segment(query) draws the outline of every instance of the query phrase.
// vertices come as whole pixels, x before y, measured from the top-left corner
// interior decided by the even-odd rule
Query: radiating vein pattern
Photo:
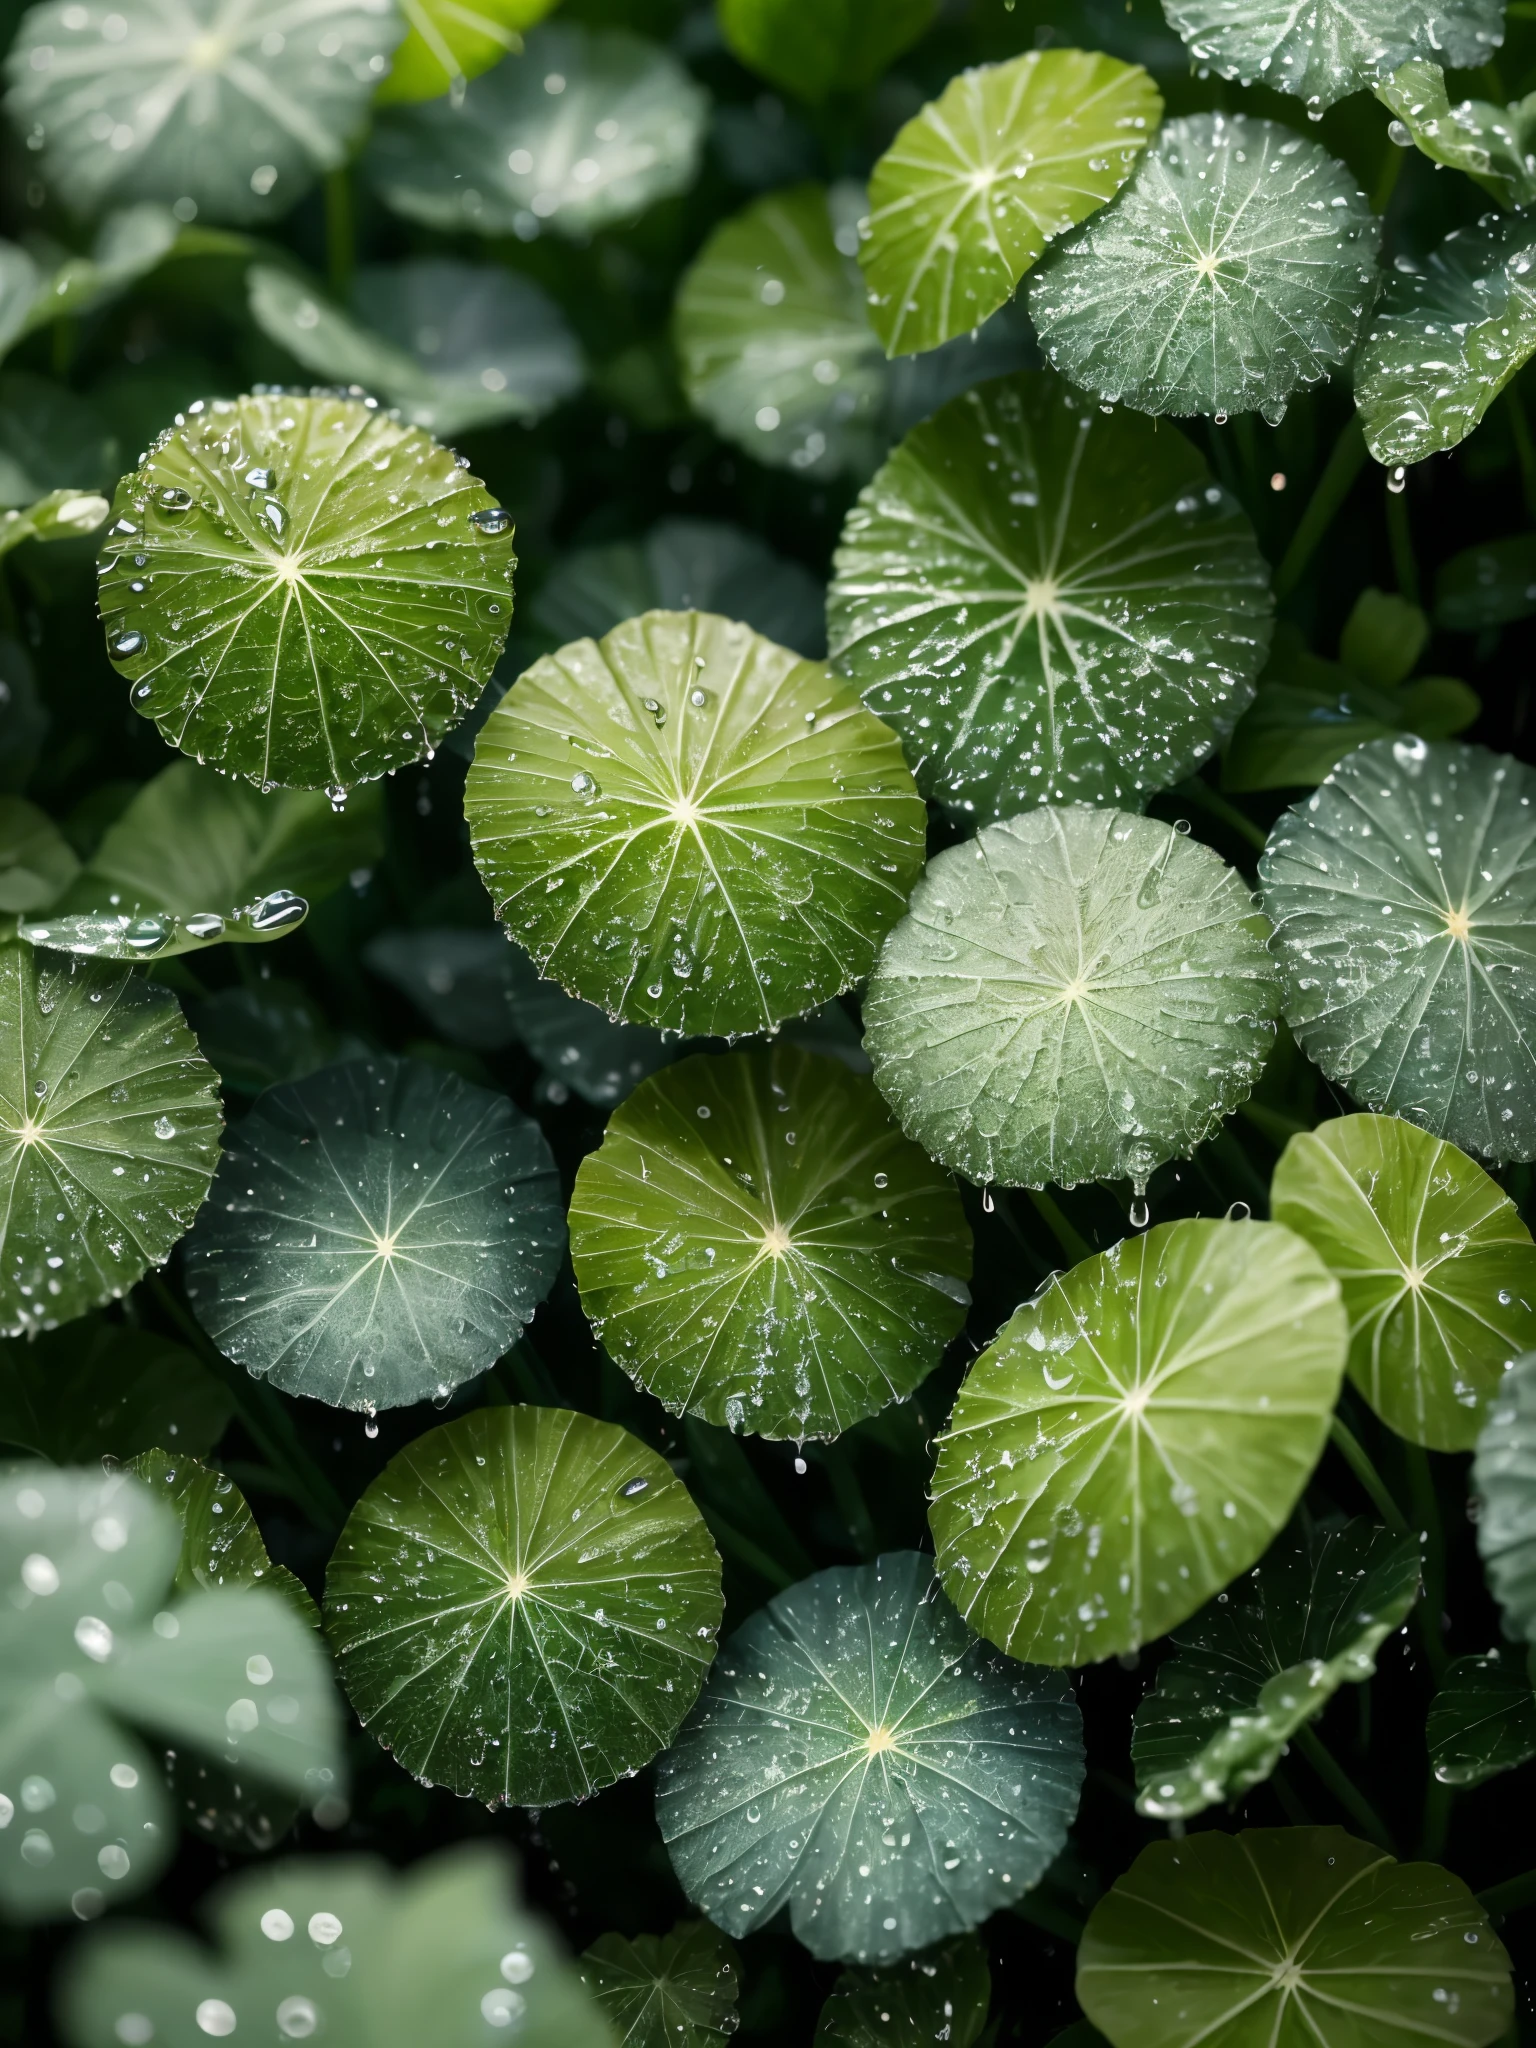
[[[110,655],[132,684],[131,703],[171,744],[261,787],[327,788],[341,802],[350,786],[422,757],[477,698],[503,646],[512,607],[512,520],[445,447],[365,401],[277,393],[194,404],[118,488],[101,562],[99,600]]]
[[[722,1609],[719,1558],[687,1491],[660,1456],[617,1426],[566,1409],[479,1408],[414,1440],[370,1486],[348,1521],[328,1572],[325,1617],[344,1683],[363,1724],[416,1776],[486,1802],[541,1805],[582,1797],[637,1770],[668,1744],[697,1695],[711,1660]]]
[[[1503,2035],[1515,2005],[1509,1958],[1482,1908],[1462,1880],[1432,1863],[1402,1864],[1335,1827],[1300,1826],[1226,1833],[1216,1829],[1149,1846],[1095,1907],[1080,1946],[1076,1987],[1082,2009],[1115,2048],[1215,2048],[1389,2048],[1484,2048]]]
[[[1362,1115],[1335,1119],[1291,1139],[1276,1169],[1271,1188],[1271,1214],[1307,1239],[1340,1281],[1351,1328],[1350,1376],[1377,1413],[1399,1436],[1440,1451],[1471,1450],[1514,1357],[1536,1346],[1536,1247],[1514,1204],[1491,1177],[1461,1151],[1398,1117]]]
[[[879,940],[901,914],[921,863],[926,819],[895,738],[824,665],[803,660],[732,621],[704,612],[652,612],[537,661],[493,714],[478,739],[465,797],[477,865],[502,919],[550,978],[618,1018],[696,1034],[735,1034],[772,1028],[856,984],[867,973]]]
[[[1168,0],[1167,16],[1197,62],[1245,84],[1262,83],[1304,99],[1314,117],[1338,100],[1374,83],[1415,57],[1461,70],[1486,64],[1503,37],[1501,8],[1495,0],[1439,0],[1425,11],[1396,5],[1394,0]]]
[[[656,1813],[676,1871],[691,1901],[736,1936],[764,1927],[787,1905],[795,1936],[817,1957],[877,1965],[970,1928],[1036,1884],[1066,1838],[1083,1776],[1082,1721],[1062,1678],[999,1658],[969,1634],[932,1577],[932,1559],[899,1551],[861,1567],[826,1570],[778,1595],[725,1644],[699,1707],[660,1766]]]
[[[1407,738],[1374,741],[1347,756],[1313,795],[1278,819],[1259,867],[1264,903],[1275,927],[1272,945],[1282,979],[1286,1021],[1322,1072],[1369,1108],[1405,1117],[1469,1152],[1501,1163],[1536,1158],[1536,770],[1474,745]]]
[[[89,4],[48,0],[28,13],[7,68],[12,88],[5,104],[19,132],[38,139],[45,181],[75,214],[93,215],[107,201],[192,202],[194,216],[234,224],[287,213],[319,173],[343,163],[404,28],[386,0],[89,0]]]
[[[1010,61],[965,70],[903,127],[876,166],[870,185],[868,232],[858,254],[868,283],[871,321],[892,357],[929,349],[972,329],[1004,303],[1050,239],[1067,231],[1114,196],[1162,118],[1162,98],[1144,70],[1099,53],[1038,49]]]
[[[912,1391],[938,1363],[968,1308],[972,1240],[950,1177],[897,1129],[873,1083],[838,1061],[780,1043],[770,1051],[694,1056],[649,1079],[611,1116],[601,1146],[579,1168],[570,1215],[573,1260],[584,1307],[608,1353],[676,1413],[685,1410],[732,1429],[779,1437],[829,1437]]]
[[[45,1330],[127,1292],[147,1270],[164,1262],[204,1201],[215,1168],[221,1119],[216,1074],[203,1058],[171,992],[116,966],[41,952],[15,942],[0,945],[0,1335]]]
[[[862,493],[844,526],[828,597],[829,644],[834,665],[854,681],[870,708],[899,732],[921,790],[958,814],[986,823],[1043,802],[1139,805],[1146,793],[1184,777],[1228,735],[1250,700],[1270,642],[1269,575],[1247,517],[1182,435],[1123,412],[1109,418],[1049,372],[1021,374],[968,391],[909,434]]]
[[[1058,1665],[1077,1665],[1132,1651],[1181,1622],[1256,1560],[1285,1522],[1322,1450],[1345,1364],[1347,1332],[1337,1284],[1305,1242],[1279,1225],[1190,1220],[1155,1227],[1049,1280],[971,1367],[938,1450],[930,1514],[941,1580],[969,1624],[1010,1654]]]
[[[1370,453],[1382,464],[1410,464],[1458,445],[1478,425],[1490,405],[1536,349],[1536,229],[1528,212],[1489,217],[1451,233],[1421,264],[1401,259],[1395,265],[1355,369],[1355,396]]]
[[[1157,1164],[1188,1153],[1251,1092],[1274,1040],[1277,991],[1265,944],[1267,928],[1239,877],[1206,848],[1155,820],[1081,806],[1040,807],[936,856],[880,955],[864,1001],[865,1036],[877,1083],[906,1131],[935,1158],[975,1181],[1034,1186],[1130,1177],[1140,1192]]]
[[[337,1065],[269,1090],[229,1136],[208,1207],[186,1250],[186,1290],[199,1319],[222,1352],[286,1391],[365,1412],[448,1396],[454,1386],[491,1366],[513,1344],[554,1279],[565,1242],[556,1168],[540,1128],[502,1096],[424,1063],[381,1055]]]
[[[1379,226],[1351,173],[1318,146],[1280,125],[1244,115],[1201,114],[1168,123],[1114,207],[1096,216],[1055,248],[1033,273],[1029,303],[1047,358],[1076,384],[1108,401],[1152,413],[1224,415],[1256,409],[1277,424],[1293,391],[1319,380],[1350,357],[1364,329],[1378,286]]]

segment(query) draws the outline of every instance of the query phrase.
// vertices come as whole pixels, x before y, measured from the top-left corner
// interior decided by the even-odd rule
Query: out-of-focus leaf
[[[1506,1636],[1536,1646],[1536,1352],[1528,1352],[1513,1361],[1479,1439],[1473,1469],[1473,1487],[1482,1507],[1477,1527],[1478,1545],[1491,1591],[1503,1611]]]
[[[846,1970],[839,1978],[820,2014],[815,2039],[816,2048],[975,2048],[986,2025],[991,1996],[991,1977],[984,1943],[974,1934],[955,1938],[910,1957],[894,1967],[879,1971]]]
[[[1339,648],[1339,661],[1362,681],[1384,690],[1405,682],[1415,666],[1429,635],[1429,623],[1421,608],[1398,595],[1371,586],[1361,592],[1343,628]]]
[[[833,94],[868,87],[927,30],[937,11],[937,0],[817,0],[809,7],[800,0],[720,0],[718,16],[727,45],[744,64],[804,100],[816,105]]]
[[[696,174],[707,107],[707,96],[670,52],[623,29],[595,31],[556,23],[531,32],[521,52],[471,82],[458,106],[447,100],[387,110],[378,123],[364,163],[367,175],[385,203],[408,219],[442,231],[535,239],[544,228],[580,241],[605,226],[632,218],[659,199],[686,189]]]
[[[65,890],[78,872],[80,863],[63,835],[43,811],[23,799],[0,795],[0,916],[23,914],[47,906]]]
[[[358,1040],[335,1034],[321,1009],[300,986],[274,977],[251,986],[226,989],[187,1006],[203,1054],[217,1070],[225,1088],[253,1094],[280,1082],[298,1080],[326,1064],[365,1053],[366,1047]]]
[[[99,494],[65,488],[54,491],[27,507],[9,509],[0,514],[0,558],[27,539],[35,539],[43,542],[81,537],[96,530],[108,516],[111,503]]]
[[[1436,164],[1461,170],[1507,207],[1516,208],[1536,201],[1536,94],[1505,107],[1472,98],[1451,106],[1440,61],[1417,60],[1406,63],[1374,87],[1376,95],[1398,118],[1392,135],[1395,142],[1414,144]]]
[[[32,663],[22,644],[8,635],[0,635],[0,792],[18,791],[26,786],[38,758],[49,721],[38,694]],[[0,454],[0,481],[4,473],[4,457]]]
[[[27,371],[11,370],[0,375],[0,507],[23,509],[60,491],[81,499],[109,484],[118,467],[118,441],[93,402]]]
[[[337,308],[289,271],[257,264],[249,273],[250,306],[258,326],[309,369],[327,380],[371,390],[398,408],[406,419],[439,435],[453,435],[509,419],[535,420],[580,386],[584,374],[577,344],[558,308],[536,284],[501,267],[425,258],[362,271],[354,288],[355,303],[367,326]]]
[[[1444,629],[1471,633],[1536,615],[1536,533],[1514,535],[1470,548],[1451,557],[1438,571],[1435,586],[1435,622]]]
[[[132,1327],[95,1318],[81,1318],[30,1339],[0,1342],[0,1443],[24,1449],[61,1466],[86,1465],[108,1456],[124,1462],[158,1445],[194,1458],[207,1454],[223,1433],[233,1408],[226,1389],[185,1346]]]
[[[1504,1646],[1481,1656],[1458,1657],[1451,1663],[1430,1708],[1426,1725],[1426,1740],[1434,1773],[1441,1783],[1467,1790],[1536,1757],[1536,1692],[1526,1658],[1519,1651]]]
[[[27,334],[60,318],[83,316],[121,294],[130,285],[157,266],[172,249],[182,229],[167,207],[147,203],[107,215],[97,232],[89,255],[51,257],[51,253],[0,242],[0,356]]]
[[[375,96],[375,105],[414,103],[462,92],[465,83],[522,49],[521,31],[531,28],[551,10],[558,0],[401,0],[400,8],[407,25],[406,36],[394,54],[390,70]]]

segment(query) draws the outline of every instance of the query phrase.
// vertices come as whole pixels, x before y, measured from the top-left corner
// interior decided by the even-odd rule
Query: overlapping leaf
[[[894,738],[829,672],[714,614],[654,612],[534,663],[480,732],[465,798],[477,865],[503,920],[547,976],[622,1020],[695,1033],[733,1034],[770,1028],[852,986],[867,972],[879,937],[898,917],[921,860],[924,814]]]
[[[1183,436],[1123,413],[1109,419],[1047,372],[991,382],[958,398],[910,434],[866,488],[845,523],[827,599],[833,663],[856,683],[870,708],[899,731],[923,793],[986,823],[1042,802],[1128,804],[1185,775],[1228,734],[1250,697],[1269,642],[1268,572],[1247,519]]]
[[[172,249],[181,230],[177,218],[164,206],[146,203],[108,214],[99,226],[89,255],[69,255],[31,248],[0,242],[0,355],[30,333],[63,317],[77,317],[106,303],[155,267]]]
[[[882,948],[864,1003],[866,1042],[877,1082],[906,1131],[935,1158],[977,1181],[1037,1186],[1129,1177],[1141,1188],[1158,1163],[1188,1153],[1250,1092],[1274,1041],[1277,995],[1264,927],[1240,878],[1208,849],[1156,821],[1084,806],[1041,806],[937,855],[913,893],[909,913]]]
[[[408,1771],[489,1803],[546,1804],[581,1797],[638,1769],[670,1741],[704,1682],[722,1610],[719,1557],[686,1490],[660,1456],[614,1425],[566,1410],[486,1407],[418,1437],[372,1482],[350,1517],[327,1574],[326,1621],[344,1681],[359,1717]]]
[[[24,799],[0,795],[0,915],[13,915],[41,908],[58,897],[78,873],[80,863],[69,844],[46,813]],[[0,744],[5,732],[0,725]]]
[[[581,1163],[570,1209],[572,1255],[584,1307],[608,1353],[672,1410],[694,1413],[738,1431],[797,1438],[835,1436],[851,1423],[910,1393],[938,1363],[969,1304],[970,1236],[953,1184],[893,1123],[869,1078],[783,1043],[771,1051],[687,1059],[647,1081],[609,1120],[602,1147]]]
[[[425,754],[479,696],[504,642],[511,611],[512,517],[430,436],[354,399],[300,397],[278,393],[195,405],[119,487],[101,565],[100,604],[110,655],[132,684],[131,702],[175,746],[258,785],[327,789],[340,801],[350,786]]]
[[[1354,353],[1378,289],[1379,225],[1350,173],[1318,146],[1284,127],[1246,115],[1201,114],[1168,123],[1117,202],[1059,244],[1034,271],[1029,303],[1046,357],[1070,380],[1106,400],[1153,413],[1224,415],[1256,409],[1277,424],[1293,392],[1316,382]]]
[[[1083,1767],[1079,1711],[1063,1679],[1001,1659],[971,1637],[935,1582],[929,1557],[898,1551],[863,1567],[830,1569],[778,1595],[724,1646],[700,1706],[660,1765],[656,1813],[677,1874],[692,1902],[736,1934],[752,1932],[787,1907],[795,1935],[816,1957],[879,1965],[968,1929],[1036,1883],[1062,1844],[1076,1807]]]
[[[200,1321],[224,1353],[287,1391],[367,1412],[447,1395],[453,1387],[492,1365],[513,1343],[553,1281],[565,1239],[554,1162],[540,1129],[506,1099],[445,1070],[382,1055],[338,1065],[269,1091],[230,1134],[206,1212],[186,1247],[186,1290]]]
[[[1350,1376],[1382,1419],[1408,1440],[1439,1450],[1471,1450],[1512,1357],[1536,1345],[1536,1246],[1510,1198],[1466,1154],[1397,1117],[1352,1116],[1292,1137],[1274,1173],[1271,1214],[1307,1239],[1340,1282],[1351,1327]]]
[[[1470,745],[1408,737],[1374,742],[1347,756],[1313,795],[1278,820],[1259,865],[1265,907],[1275,926],[1272,949],[1281,975],[1285,1021],[1323,1072],[1367,1107],[1407,1117],[1469,1152],[1502,1162],[1536,1156],[1536,1036],[1530,1024],[1536,981],[1536,773],[1512,758]]]
[[[973,1626],[1012,1655],[1072,1666],[1131,1651],[1182,1622],[1258,1558],[1284,1524],[1321,1453],[1344,1369],[1348,1333],[1336,1282],[1304,1241],[1279,1225],[1188,1220],[1155,1227],[1054,1277],[1018,1311],[969,1371],[938,1452],[929,1514],[945,1589]]]
[[[1225,77],[1270,86],[1304,99],[1314,118],[1346,95],[1371,86],[1411,60],[1469,70],[1485,63],[1503,38],[1503,10],[1496,0],[1438,0],[1426,10],[1406,9],[1382,0],[1301,0],[1301,5],[1272,0],[1169,0],[1167,15],[1197,61]]]

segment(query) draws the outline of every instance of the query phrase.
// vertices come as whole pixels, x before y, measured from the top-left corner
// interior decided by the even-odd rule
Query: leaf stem
[[[1449,1660],[1443,1636],[1443,1617],[1445,1594],[1445,1540],[1434,1480],[1426,1452],[1418,1445],[1404,1444],[1404,1455],[1415,1517],[1420,1522],[1420,1538],[1423,1557],[1423,1592],[1417,1608],[1421,1635],[1433,1677],[1438,1684],[1443,1679]]]
[[[1055,1237],[1062,1252],[1074,1266],[1094,1255],[1092,1248],[1071,1222],[1051,1195],[1043,1190],[1028,1189],[1027,1193],[1035,1209]]]
[[[1408,1523],[1362,1445],[1336,1414],[1330,1428],[1330,1440],[1345,1459],[1394,1535],[1403,1536],[1411,1534]]]
[[[325,231],[328,280],[333,297],[344,304],[349,296],[355,264],[355,231],[353,193],[350,166],[343,164],[327,172],[324,182]]]
[[[1311,497],[1304,510],[1274,578],[1274,587],[1277,598],[1286,597],[1296,586],[1312,556],[1341,507],[1366,460],[1367,451],[1358,416],[1353,414],[1340,433]]]
[[[158,1273],[150,1275],[147,1283],[162,1309],[178,1327],[207,1366],[225,1383],[242,1425],[317,1529],[333,1534],[346,1518],[346,1504],[331,1482],[300,1441],[280,1395],[219,1351]]]
[[[1292,1742],[1341,1807],[1352,1816],[1373,1842],[1394,1856],[1398,1853],[1391,1836],[1374,1807],[1331,1753],[1311,1726],[1304,1724],[1292,1735]]]
[[[1425,1793],[1421,1837],[1418,1853],[1420,1860],[1438,1862],[1444,1855],[1454,1795],[1453,1788],[1437,1779],[1431,1770]]]
[[[1531,1870],[1517,1877],[1482,1891],[1476,1895],[1480,1904],[1492,1915],[1501,1916],[1524,1908],[1536,1903],[1536,1870]]]

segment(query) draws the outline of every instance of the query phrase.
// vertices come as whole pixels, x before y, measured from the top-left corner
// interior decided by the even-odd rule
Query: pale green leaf
[[[94,492],[65,488],[53,491],[27,507],[9,509],[0,515],[0,558],[29,538],[43,542],[78,538],[95,531],[109,515],[110,503],[106,498]]]
[[[833,1567],[779,1594],[724,1644],[700,1706],[658,1769],[657,1815],[675,1870],[691,1901],[738,1936],[766,1927],[786,1906],[795,1937],[818,1958],[879,1965],[973,1927],[1037,1883],[1067,1836],[1083,1775],[1081,1720],[1069,1688],[1058,1674],[1014,1665],[971,1637],[933,1578],[930,1557],[901,1550],[858,1568]]]
[[[186,1286],[198,1319],[224,1353],[284,1390],[367,1412],[445,1396],[509,1350],[553,1281],[565,1240],[554,1162],[539,1128],[501,1096],[423,1062],[378,1055],[332,1067],[269,1091],[229,1134],[207,1209],[186,1246]]]
[[[542,1806],[586,1795],[639,1769],[671,1741],[705,1680],[722,1611],[719,1559],[698,1511],[668,1464],[626,1430],[569,1410],[496,1407],[473,1411],[414,1440],[370,1485],[351,1514],[327,1573],[326,1623],[348,1693],[363,1724],[417,1777],[487,1802]]]
[[[1250,698],[1270,640],[1269,574],[1248,520],[1181,433],[1122,412],[1109,419],[1046,371],[983,384],[910,433],[863,492],[845,522],[827,600],[832,661],[901,737],[921,790],[955,813],[987,823],[1042,802],[1140,805],[1145,793],[1185,777],[1228,734]]]
[[[1478,1165],[1455,1147],[1397,1117],[1360,1115],[1335,1119],[1291,1137],[1271,1181],[1271,1214],[1307,1239],[1340,1282],[1351,1329],[1349,1374],[1381,1419],[1409,1441],[1441,1451],[1471,1450],[1513,1356],[1536,1345],[1536,1246],[1512,1201]]]
[[[872,324],[890,356],[930,349],[974,327],[1005,303],[1049,242],[1101,207],[1122,185],[1160,123],[1163,100],[1145,71],[1102,54],[1051,49],[964,71],[902,128],[871,174],[868,227],[858,254],[868,285]]]
[[[400,9],[407,24],[407,34],[395,53],[389,73],[376,94],[375,105],[413,103],[462,93],[466,80],[477,77],[523,47],[521,33],[550,13],[557,0],[401,0]]]
[[[465,797],[477,865],[502,919],[547,976],[622,1020],[690,1033],[729,1035],[771,1028],[853,986],[867,973],[880,936],[898,918],[921,862],[925,816],[893,735],[829,672],[714,614],[648,612],[597,642],[581,641],[535,662],[480,732]]]
[[[1151,413],[1226,415],[1256,409],[1277,424],[1295,390],[1314,384],[1354,354],[1378,290],[1379,224],[1350,172],[1317,145],[1285,127],[1244,114],[1198,114],[1168,123],[1117,202],[1058,244],[1033,273],[1029,304],[1045,354],[1059,371],[1101,399]]]
[[[0,948],[0,1335],[50,1328],[126,1292],[147,1270],[164,1262],[203,1202],[215,1165],[220,1124],[216,1074],[200,1056],[173,994],[119,967],[40,954],[13,943]]]
[[[1223,77],[1261,84],[1304,99],[1313,119],[1342,97],[1376,84],[1413,59],[1468,70],[1487,63],[1503,38],[1503,0],[1434,0],[1426,14],[1397,4],[1392,0],[1208,0],[1165,0],[1165,12],[1197,63]]]
[[[970,1624],[1011,1654],[1074,1666],[1133,1651],[1183,1621],[1260,1557],[1289,1516],[1323,1449],[1346,1362],[1347,1328],[1336,1281],[1305,1242],[1280,1225],[1191,1219],[1155,1227],[1050,1279],[1015,1315],[968,1373],[938,1452],[930,1513],[942,1582]]]
[[[1313,795],[1277,820],[1259,869],[1288,1026],[1325,1075],[1370,1109],[1404,1116],[1469,1152],[1502,1162],[1536,1157],[1536,839],[1536,770],[1473,745],[1405,738],[1372,742],[1346,757]]]
[[[569,1212],[572,1258],[584,1308],[608,1354],[670,1409],[769,1437],[828,1438],[913,1390],[937,1365],[969,1307],[970,1235],[953,1183],[893,1123],[871,1080],[832,1060],[781,1043],[770,1050],[688,1058],[642,1084],[610,1118],[601,1148],[581,1162]]]
[[[327,789],[341,802],[348,787],[426,754],[478,697],[504,644],[512,603],[512,517],[430,436],[354,399],[269,394],[195,406],[119,487],[101,565],[99,598],[109,652],[131,684],[131,701],[170,744],[259,785]]]
[[[936,855],[877,960],[864,1003],[866,1042],[878,1084],[907,1132],[935,1158],[977,1182],[1033,1186],[1131,1178],[1140,1192],[1157,1164],[1189,1154],[1253,1089],[1274,1042],[1278,990],[1265,942],[1268,928],[1241,879],[1210,850],[1158,821],[1085,806],[1042,806]]]

